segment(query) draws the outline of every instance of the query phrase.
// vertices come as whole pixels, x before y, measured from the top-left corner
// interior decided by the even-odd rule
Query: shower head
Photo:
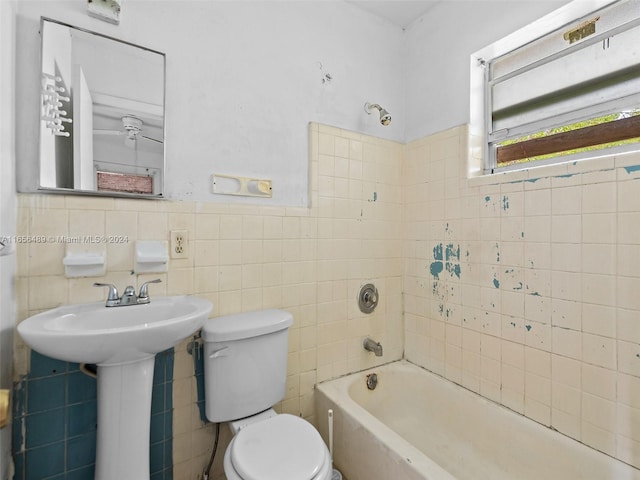
[[[374,108],[378,110],[380,115],[380,123],[384,126],[388,126],[391,122],[391,116],[387,110],[382,107],[378,104],[371,104],[367,102],[365,105],[365,112],[370,115],[372,112],[370,110]]]

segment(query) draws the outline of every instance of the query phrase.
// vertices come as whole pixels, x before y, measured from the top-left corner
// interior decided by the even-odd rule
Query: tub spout
[[[373,340],[368,337],[366,337],[363,344],[365,350],[374,352],[376,356],[382,356],[383,354],[383,348],[381,344],[380,343]]]

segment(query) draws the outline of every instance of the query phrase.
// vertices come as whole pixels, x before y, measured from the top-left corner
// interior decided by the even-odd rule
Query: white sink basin
[[[36,315],[25,320],[18,325],[18,331],[28,345],[41,354],[64,361],[82,363],[92,363],[105,365],[136,361],[153,355],[174,346],[200,329],[212,309],[212,304],[208,301],[200,298],[188,296],[176,296],[172,297],[154,297],[149,304],[115,307],[105,307],[105,302],[63,306]]]
[[[174,346],[201,328],[213,307],[210,301],[190,296],[153,297],[148,304],[114,307],[105,307],[105,302],[63,306],[31,317],[18,324],[18,331],[29,346],[40,353],[63,361],[97,364],[98,421],[96,455],[95,480],[146,480],[150,479],[149,450],[152,389],[155,354]]]

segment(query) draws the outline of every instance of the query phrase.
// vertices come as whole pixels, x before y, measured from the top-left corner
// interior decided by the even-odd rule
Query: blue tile
[[[14,416],[12,420],[12,451],[15,453],[20,453],[24,449],[23,440],[23,427],[25,420],[25,416]]]
[[[71,373],[67,376],[67,401],[72,404],[92,400],[97,398],[97,380],[79,371],[75,372]]]
[[[173,467],[171,466],[165,470],[165,473],[164,480],[173,480]]]
[[[65,403],[66,383],[66,375],[55,375],[57,376],[43,377],[31,379],[27,382],[27,412],[30,414],[51,410],[63,407]]]
[[[91,466],[84,467],[74,470],[68,471],[66,474],[66,480],[94,480],[95,476],[95,465],[89,465]]]
[[[25,463],[25,453],[14,453],[13,457],[14,465],[14,475],[13,480],[26,480]]]
[[[165,395],[165,403],[164,407],[165,411],[168,411],[173,409],[173,392],[172,385],[173,384],[169,383],[165,385],[164,393]]]
[[[165,413],[164,430],[164,435],[165,439],[171,440],[173,437],[173,409],[169,410]]]
[[[67,363],[67,372],[70,373],[77,372],[75,371],[80,371],[80,364],[78,363],[74,363],[71,362]]]
[[[93,400],[88,402],[72,405],[67,407],[67,434],[70,436],[74,436],[96,431],[97,427],[97,400]]]
[[[28,449],[63,440],[65,432],[65,416],[64,408],[40,413],[27,415],[25,419],[27,435],[26,438],[26,447]]]
[[[41,479],[42,480],[65,480],[65,476],[63,472],[62,474],[58,474]]]
[[[173,348],[167,351],[165,367],[165,378],[167,382],[171,382],[173,378],[173,373],[175,357],[175,352]]]
[[[150,470],[152,474],[162,470],[165,467],[164,462],[164,443],[157,443],[150,445]]]
[[[172,469],[173,464],[172,460],[173,448],[172,437],[168,437],[166,442],[164,442],[164,447],[165,451],[164,454],[164,458],[165,468],[170,469]]]
[[[165,415],[166,414],[162,413],[151,415],[150,436],[150,443],[157,443],[163,441],[165,438]]]
[[[41,480],[48,477],[62,473],[64,469],[64,443],[58,443],[26,451],[26,480]]]
[[[32,351],[32,372],[14,387],[13,410],[13,456],[16,467],[14,480],[94,480],[97,419],[97,381],[78,371],[78,364],[60,362]],[[175,355],[172,348],[155,357],[158,374],[154,375],[152,431],[152,466],[153,479],[172,480],[172,404],[173,372]]]
[[[66,468],[70,470],[95,464],[96,456],[96,433],[91,433],[71,438],[67,440],[67,461]]]
[[[151,414],[154,414],[163,412],[165,408],[164,401],[165,394],[164,393],[164,385],[154,385],[152,391]]]
[[[35,378],[53,376],[51,375],[63,374],[67,372],[67,363],[62,361],[50,358],[40,354],[38,352],[31,350],[31,366],[29,375],[31,379]]]

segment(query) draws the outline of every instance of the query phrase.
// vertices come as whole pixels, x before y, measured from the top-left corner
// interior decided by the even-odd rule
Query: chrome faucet
[[[383,348],[381,344],[380,343],[373,340],[368,337],[366,337],[363,343],[364,349],[375,353],[375,355],[379,357],[383,355]]]
[[[133,286],[127,286],[124,291],[122,297],[119,297],[117,288],[112,284],[95,282],[92,286],[105,286],[109,288],[109,291],[105,306],[110,307],[124,306],[137,305],[150,303],[150,299],[148,291],[148,284],[153,283],[160,283],[162,279],[155,279],[142,284],[138,295],[136,295],[135,290]]]

